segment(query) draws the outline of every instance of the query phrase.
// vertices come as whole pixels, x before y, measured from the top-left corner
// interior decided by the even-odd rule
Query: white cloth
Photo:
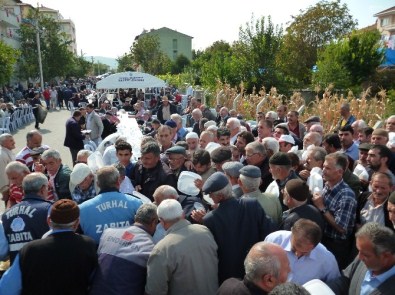
[[[128,176],[125,176],[125,177],[121,184],[120,185],[120,192],[125,193],[132,194],[135,190],[133,185],[131,181]]]

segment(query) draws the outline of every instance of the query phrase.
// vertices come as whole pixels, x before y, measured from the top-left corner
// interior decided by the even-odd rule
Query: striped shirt
[[[24,164],[31,170],[32,170],[33,163],[33,159],[30,154],[32,150],[28,147],[26,145],[16,156],[16,161],[18,161]],[[46,150],[49,149],[49,146],[45,145],[40,146]]]

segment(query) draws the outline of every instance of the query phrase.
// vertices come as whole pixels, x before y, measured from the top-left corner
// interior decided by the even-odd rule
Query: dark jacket
[[[218,257],[219,263],[218,267],[219,283],[231,277],[242,278],[245,272],[244,267],[244,260],[251,247],[256,243],[264,240],[267,235],[274,231],[274,226],[271,219],[267,217],[264,211],[256,199],[247,198],[237,200],[232,197],[220,203],[219,207],[205,215],[203,221],[204,225],[207,226],[213,235],[218,247]]]
[[[85,137],[81,132],[81,130],[79,122],[73,117],[67,120],[66,125],[66,134],[64,142],[64,146],[68,147],[71,149],[75,149],[79,150],[84,149],[84,145],[83,141]]]
[[[267,156],[264,160],[258,167],[261,171],[261,177],[262,181],[260,186],[259,188],[261,192],[265,192],[267,188],[273,180],[272,175],[269,171],[269,159]]]
[[[315,206],[306,203],[298,207],[293,208],[288,211],[287,211],[283,213],[288,213],[287,217],[284,219],[280,226],[280,229],[283,230],[291,231],[291,229],[295,222],[302,218],[311,220],[318,224],[323,232],[325,227],[325,222],[321,213]]]
[[[20,252],[20,267],[22,275],[22,281],[23,289],[22,294],[49,295],[53,294],[62,295],[70,294],[77,295],[87,294],[91,276],[98,264],[96,250],[96,246],[93,240],[86,236],[76,234],[71,231],[53,233],[44,239],[34,241],[24,246]]]
[[[71,199],[71,194],[69,188],[69,184],[71,171],[70,168],[66,165],[61,164],[61,165],[56,176],[55,177],[54,181],[55,185],[55,190],[57,195],[59,199]]]
[[[47,222],[48,211],[53,202],[44,200],[42,197],[34,194],[29,194],[24,197],[22,201],[6,211],[2,216],[2,221],[4,229],[10,249],[10,255],[11,263],[14,261],[15,257],[24,244],[37,239],[40,239],[49,229]]]
[[[162,105],[158,108],[157,115],[157,119],[163,124],[164,124],[166,120],[163,119],[163,105]],[[177,107],[169,102],[170,110],[170,114],[178,113],[177,112]]]
[[[140,185],[142,189],[141,189],[140,193],[151,199],[153,202],[153,194],[158,187],[162,185],[169,185],[176,188],[177,186],[176,179],[170,168],[166,164],[159,160],[156,166],[151,169],[147,169],[143,167],[141,162],[138,163],[135,168],[131,177],[134,186]]]

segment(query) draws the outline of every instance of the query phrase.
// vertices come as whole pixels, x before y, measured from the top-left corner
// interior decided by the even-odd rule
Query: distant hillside
[[[116,70],[118,66],[118,63],[115,58],[104,57],[100,56],[93,56],[94,61],[95,63],[100,62],[100,63],[108,65],[111,68],[109,69],[114,69]],[[90,56],[84,56],[86,60],[91,62],[92,61],[92,57]]]

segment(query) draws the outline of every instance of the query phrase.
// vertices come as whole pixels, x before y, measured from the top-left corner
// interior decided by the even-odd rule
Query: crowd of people
[[[178,95],[159,95],[154,106],[147,105],[139,93],[120,92],[116,105],[100,97],[96,103],[76,104],[66,124],[65,146],[70,149],[73,167],[62,164],[62,156],[55,148],[45,145],[45,136],[37,129],[26,133],[26,146],[15,155],[15,141],[11,134],[0,134],[0,188],[7,208],[1,217],[0,236],[0,260],[10,260],[10,267],[0,281],[0,294],[293,294],[307,292],[312,281],[332,290],[333,294],[391,294],[395,279],[395,115],[388,117],[383,126],[374,129],[362,120],[353,116],[347,103],[341,106],[336,133],[327,133],[316,115],[300,123],[298,112],[283,106],[257,114],[256,125],[250,125],[234,110],[218,105],[214,114],[200,99],[189,97],[187,109],[181,110]],[[138,147],[116,132],[122,114],[127,114],[128,120],[136,120],[143,137]],[[103,167],[92,169],[88,161],[97,146],[113,132],[116,140],[107,144],[101,152]],[[184,175],[192,171],[195,179],[186,185]]]

